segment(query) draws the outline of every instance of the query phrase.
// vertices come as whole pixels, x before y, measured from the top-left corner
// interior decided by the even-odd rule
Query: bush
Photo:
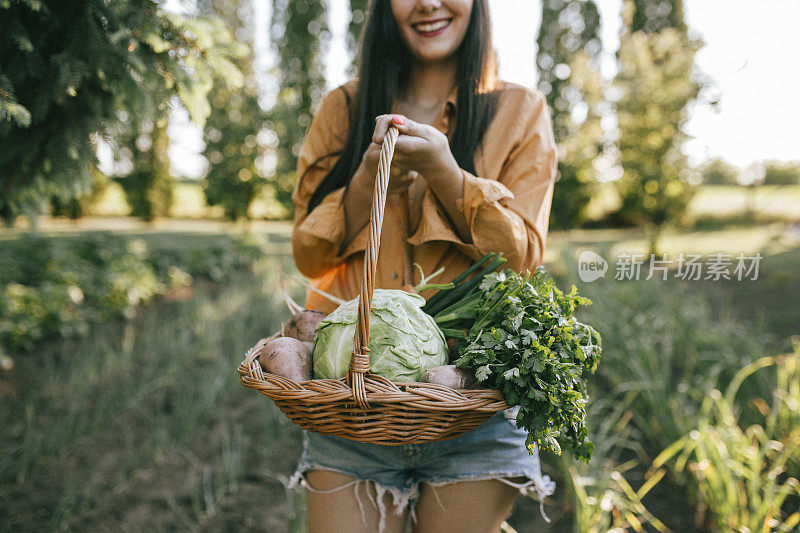
[[[738,176],[739,172],[737,168],[724,160],[720,158],[716,158],[705,163],[700,169],[702,177],[702,183],[705,185],[738,185]]]
[[[233,273],[250,267],[262,254],[261,248],[248,236],[232,236],[225,244],[196,248],[149,248],[145,240],[104,234],[93,234],[59,241],[45,238],[26,236],[7,244],[0,252],[0,348],[16,351],[29,351],[40,341],[53,336],[68,337],[86,335],[90,324],[101,321],[130,318],[137,307],[175,287],[190,284],[193,279],[206,279],[216,282],[227,280]]]
[[[770,161],[765,163],[764,168],[765,173],[763,183],[765,185],[795,185],[800,184],[800,162],[786,162]]]
[[[670,464],[678,475],[687,480],[719,531],[796,531],[800,518],[797,505],[800,500],[800,482],[792,470],[800,459],[800,407],[797,402],[800,391],[800,342],[797,342],[794,355],[762,358],[741,369],[725,394],[715,389],[708,394],[703,403],[699,425],[684,437],[663,451],[654,462],[655,469],[664,464]],[[739,386],[747,376],[766,366],[777,366],[777,379],[772,384],[772,394],[759,402],[758,408],[763,415],[759,423],[746,427],[734,402]]]

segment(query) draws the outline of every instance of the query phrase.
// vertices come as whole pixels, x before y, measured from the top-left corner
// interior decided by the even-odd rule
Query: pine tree
[[[566,228],[579,226],[584,220],[585,209],[594,191],[595,179],[593,162],[603,149],[603,133],[600,127],[603,100],[603,89],[600,78],[598,63],[602,47],[599,37],[600,17],[594,0],[542,0],[542,21],[537,40],[537,63],[539,71],[539,87],[546,96],[552,117],[555,139],[559,146],[560,158],[550,219],[552,227]],[[578,109],[585,109],[585,115],[576,117],[573,112]]]
[[[683,132],[687,106],[697,98],[700,88],[694,68],[694,56],[702,43],[688,38],[680,0],[660,1],[626,0],[623,12],[623,29],[618,57],[619,69],[615,84],[620,96],[616,105],[620,136],[618,140],[623,176],[615,183],[622,203],[618,216],[645,228],[649,254],[658,254],[658,238],[666,224],[677,222],[685,211],[694,190],[685,178],[687,163],[681,148],[687,136]]]
[[[275,174],[270,180],[276,199],[287,208],[291,208],[291,196],[296,180],[297,157],[306,131],[311,122],[314,107],[321,99],[325,91],[324,67],[322,59],[322,45],[328,38],[325,6],[321,0],[275,0],[272,25],[272,36],[279,53],[279,64],[280,86],[275,105],[269,113],[269,125],[279,140],[276,149],[277,162]]]
[[[152,105],[145,78],[156,77],[167,94],[179,96],[195,121],[202,123],[211,111],[206,98],[210,86],[207,80],[211,72],[237,73],[229,58],[232,50],[216,20],[207,18],[194,20],[161,11],[154,0],[72,0],[68,2],[52,0],[17,0],[0,2],[0,112],[0,155],[0,217],[10,224],[21,212],[33,217],[45,210],[53,197],[63,203],[90,190],[97,159],[90,136],[96,132],[111,142],[110,132],[120,129],[126,120],[138,120]]]
[[[247,55],[243,56],[237,63],[245,78],[242,88],[233,90],[220,83],[216,83],[212,92],[213,111],[207,122],[204,134],[206,146],[203,154],[209,162],[209,170],[203,181],[206,198],[209,205],[222,205],[226,216],[233,220],[249,217],[248,210],[254,199],[259,196],[267,183],[263,173],[264,147],[258,142],[260,133],[268,117],[259,105],[256,80],[253,68],[253,52],[251,47]],[[215,14],[225,19],[228,25],[239,40],[253,43],[254,37],[252,3],[235,0],[207,0],[198,7],[204,12]]]

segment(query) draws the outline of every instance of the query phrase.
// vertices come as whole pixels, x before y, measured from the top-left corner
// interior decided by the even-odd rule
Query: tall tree
[[[132,121],[126,131],[117,138],[130,150],[134,170],[120,180],[133,214],[147,220],[169,215],[173,204],[175,183],[171,170],[168,152],[170,141],[167,131],[172,107],[178,103],[176,98],[160,79],[157,72],[149,72],[141,81],[148,86],[149,103],[146,112],[142,112],[138,121]],[[194,28],[195,34],[206,41],[206,52],[211,56],[225,54],[226,60],[222,68],[204,69],[197,78],[197,83],[202,85],[205,96],[198,102],[204,109],[205,114],[213,109],[208,100],[212,97],[211,90],[214,84],[234,90],[242,85],[242,75],[238,61],[247,52],[247,47],[237,41],[224,19],[213,14],[201,12],[199,17],[187,17],[184,22]]]
[[[687,106],[697,98],[700,88],[694,68],[694,57],[701,43],[688,37],[680,0],[661,1],[625,0],[623,12],[623,26],[618,56],[619,70],[615,83],[620,96],[616,104],[619,129],[619,149],[623,175],[616,183],[621,201],[619,216],[645,228],[649,254],[658,254],[658,241],[663,228],[683,215],[694,189],[685,178],[687,164],[682,148],[686,136],[683,130]]]
[[[599,36],[600,20],[598,9],[594,0],[542,0],[542,21],[537,40],[537,62],[539,74],[539,87],[546,96],[552,115],[555,139],[559,146],[560,158],[551,214],[551,226],[563,228],[578,226],[584,219],[585,208],[591,198],[596,180],[592,163],[602,150],[603,136],[600,124],[603,101],[603,90],[597,65],[602,48]]]
[[[259,105],[256,79],[253,69],[254,57],[253,53],[255,37],[253,4],[249,1],[233,0],[204,0],[197,5],[202,12],[216,15],[224,19],[239,41],[250,44],[247,53],[236,63],[244,75],[244,83],[240,89],[231,89],[217,80],[212,93],[213,111],[207,122],[204,134],[206,146],[203,154],[209,162],[209,169],[204,180],[204,190],[208,204],[222,206],[227,217],[233,220],[249,216],[249,206],[261,193],[267,183],[264,173],[263,159],[265,150],[259,140],[264,137],[259,135],[268,117]]]
[[[168,151],[169,145],[169,137],[167,132],[169,121],[169,109],[166,100],[153,111],[148,122],[143,125],[136,124],[125,134],[117,137],[118,141],[122,141],[128,147],[131,158],[132,171],[119,180],[125,193],[132,215],[149,221],[159,217],[168,216],[174,200],[174,183],[171,173]]]
[[[295,186],[297,159],[303,138],[312,118],[314,105],[320,101],[325,91],[324,66],[322,59],[322,47],[328,36],[325,4],[320,0],[275,0],[272,25],[272,37],[279,52],[279,65],[280,87],[275,106],[269,113],[270,119],[269,125],[279,139],[276,150],[277,160],[275,173],[271,180],[276,199],[287,208],[291,208],[291,193]]]
[[[151,101],[144,78],[155,75],[167,93],[179,96],[195,121],[202,123],[211,111],[206,98],[210,86],[206,81],[211,71],[235,71],[225,46],[219,46],[218,25],[211,19],[191,20],[161,11],[154,0],[78,0],[67,2],[52,0],[20,0],[0,3],[0,116],[0,151],[0,217],[9,222],[23,211],[33,217],[44,210],[52,196],[64,201],[89,191],[97,159],[90,137],[95,131],[108,138],[110,129],[123,124],[122,116],[136,121]]]
[[[685,17],[682,0],[633,0],[630,14],[630,32],[643,31],[649,34],[656,33],[668,28],[673,28],[684,34],[688,31],[685,21]]]
[[[369,0],[350,0],[350,5],[351,19],[348,26],[348,46],[353,53],[353,60],[351,62],[349,75],[355,76],[357,67],[356,62],[356,56],[357,48],[360,37],[366,18],[368,8]]]

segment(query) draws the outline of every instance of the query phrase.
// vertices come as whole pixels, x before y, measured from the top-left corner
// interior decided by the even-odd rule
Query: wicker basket
[[[369,240],[365,253],[364,270],[352,356],[347,376],[338,380],[319,379],[297,382],[262,370],[258,358],[269,339],[263,339],[248,351],[238,369],[242,384],[267,396],[295,423],[304,429],[324,434],[335,435],[359,442],[387,445],[430,442],[454,438],[478,426],[492,415],[509,407],[499,391],[487,389],[455,389],[428,383],[394,382],[370,372],[368,352],[369,317],[374,286],[374,278],[389,177],[389,170],[398,131],[393,125],[387,133],[381,151],[370,219]]]

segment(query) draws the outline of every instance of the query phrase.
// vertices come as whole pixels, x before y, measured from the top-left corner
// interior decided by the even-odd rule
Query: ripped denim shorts
[[[289,481],[288,488],[300,485],[313,492],[334,492],[353,485],[358,498],[358,483],[374,483],[380,515],[379,530],[383,530],[385,521],[383,493],[391,494],[396,514],[401,515],[408,506],[412,521],[416,523],[415,509],[421,482],[436,486],[461,481],[495,479],[519,489],[521,494],[527,495],[531,489],[537,493],[540,502],[555,491],[555,483],[541,473],[538,453],[530,454],[525,445],[527,431],[516,427],[517,406],[494,414],[479,426],[453,439],[426,443],[390,446],[362,443],[336,436],[324,435],[303,430],[303,450],[296,470]],[[317,490],[305,480],[305,472],[315,469],[329,470],[357,478],[331,490]],[[507,478],[521,477],[528,478],[522,483],[516,483]],[[358,501],[363,516],[363,505]]]

